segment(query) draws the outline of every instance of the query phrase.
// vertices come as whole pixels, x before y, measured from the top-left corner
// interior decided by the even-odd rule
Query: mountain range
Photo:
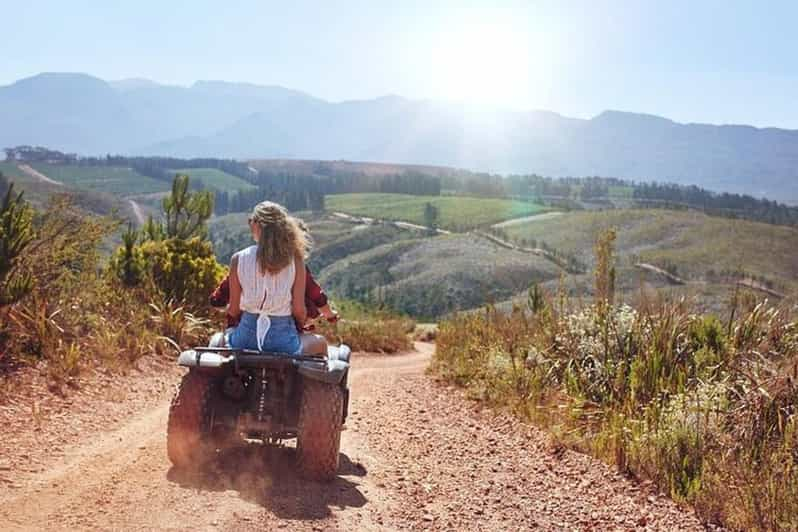
[[[461,104],[387,96],[369,100],[330,102],[284,87],[200,80],[189,87],[162,85],[142,78],[110,82],[86,74],[43,73],[0,88],[0,147],[30,144],[83,154],[167,155],[181,157],[201,157],[335,159],[441,165],[498,173],[533,173],[549,176],[611,176],[641,181],[668,181],[798,203],[798,130],[731,125],[682,124],[657,116],[608,110],[589,120],[571,118],[547,111],[524,112],[478,109]]]

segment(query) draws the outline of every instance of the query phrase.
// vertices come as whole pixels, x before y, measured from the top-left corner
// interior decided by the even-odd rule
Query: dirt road
[[[134,214],[137,222],[139,226],[144,225],[146,221],[146,219],[140,206],[135,200],[128,200]]]
[[[52,423],[20,419],[0,441],[0,529],[7,530],[375,530],[392,529],[471,530],[522,530],[700,529],[694,516],[650,489],[625,479],[610,468],[583,455],[553,447],[544,433],[492,412],[463,397],[459,391],[437,383],[424,374],[433,346],[419,343],[415,352],[397,356],[355,355],[352,378],[353,404],[342,442],[340,476],[330,484],[303,482],[293,472],[293,448],[252,448],[224,453],[212,467],[190,475],[171,468],[166,456],[165,435],[169,389],[180,374],[166,365],[151,387],[135,374],[92,400],[87,398],[77,413],[52,415]]]
[[[63,186],[63,183],[52,179],[38,171],[26,164],[17,165],[18,169],[30,176],[34,178],[53,185]]]

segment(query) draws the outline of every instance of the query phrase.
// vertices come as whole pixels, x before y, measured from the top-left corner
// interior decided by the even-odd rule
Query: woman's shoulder
[[[233,255],[234,257],[238,257],[255,256],[257,253],[257,245],[253,245],[246,248],[240,250]]]

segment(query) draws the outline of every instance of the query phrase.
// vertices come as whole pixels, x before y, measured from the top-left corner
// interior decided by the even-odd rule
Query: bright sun
[[[528,103],[533,90],[531,70],[533,62],[528,37],[508,24],[471,24],[441,34],[437,49],[433,53],[434,74],[439,97],[475,104],[486,104],[514,107]]]

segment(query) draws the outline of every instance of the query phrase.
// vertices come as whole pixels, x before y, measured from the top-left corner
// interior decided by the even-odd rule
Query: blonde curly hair
[[[283,206],[269,201],[263,201],[255,206],[248,220],[260,226],[260,234],[257,245],[257,261],[261,272],[277,273],[297,258],[303,258],[309,253],[310,243],[306,234],[300,227],[295,218],[291,217]]]

